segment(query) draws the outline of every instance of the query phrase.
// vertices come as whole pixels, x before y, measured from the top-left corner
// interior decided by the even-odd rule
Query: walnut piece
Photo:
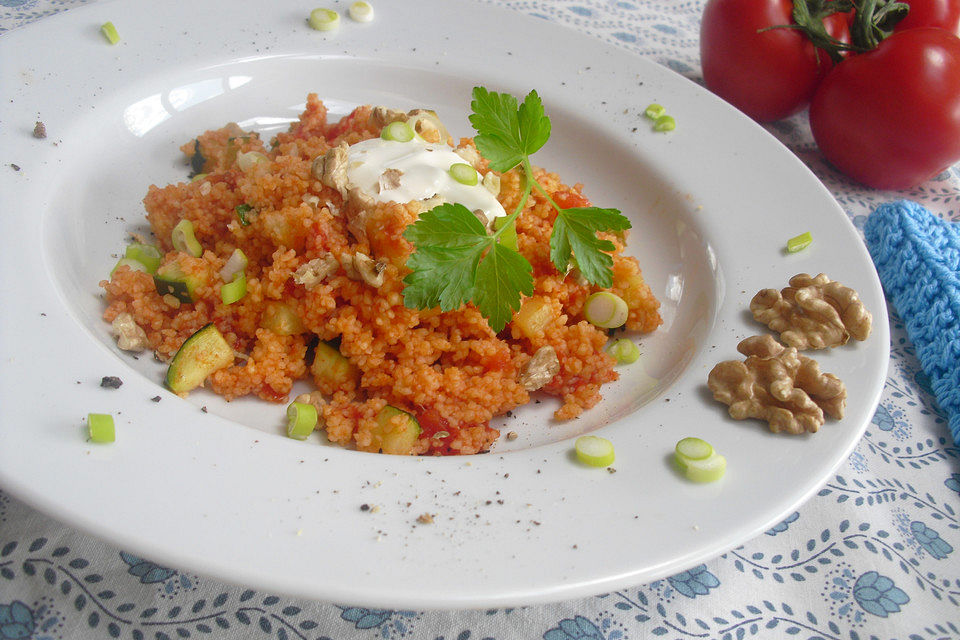
[[[327,153],[314,159],[311,169],[312,175],[323,184],[339,191],[345,198],[348,186],[347,175],[348,152],[349,146],[343,141],[339,146],[329,149]]]
[[[362,281],[375,288],[381,287],[384,282],[384,271],[386,267],[386,263],[382,261],[374,259],[360,252],[352,254],[343,254],[340,259],[342,265],[347,276],[353,280]]]
[[[528,392],[536,391],[551,381],[560,372],[560,364],[556,351],[553,346],[547,345],[538,349],[527,363],[520,376],[520,382]]]
[[[872,316],[864,307],[856,291],[830,279],[823,272],[815,277],[802,273],[790,279],[789,286],[778,292],[774,289],[764,289],[757,293],[751,301],[750,308],[754,318],[780,334],[780,340],[787,345],[799,349],[822,349],[845,344],[851,336],[858,341],[866,340],[871,330]]]
[[[819,365],[811,358],[801,355],[795,347],[785,347],[769,335],[748,337],[738,345],[738,351],[747,357],[744,361],[727,361],[717,364],[709,374],[708,385],[715,399],[729,406],[729,415],[735,419],[756,418],[766,420],[771,431],[797,434],[816,432],[825,420],[824,415],[842,420],[847,394],[843,382],[832,374],[820,372]]]
[[[293,279],[295,283],[303,286],[309,290],[315,288],[328,277],[336,273],[340,269],[340,264],[334,255],[327,253],[322,256],[311,260],[301,265],[293,274]]]
[[[117,339],[118,348],[122,350],[134,352],[141,352],[149,347],[149,343],[146,333],[140,326],[136,324],[135,320],[131,314],[127,312],[120,312],[111,324],[111,332]]]

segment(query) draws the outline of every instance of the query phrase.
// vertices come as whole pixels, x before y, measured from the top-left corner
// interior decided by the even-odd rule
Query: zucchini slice
[[[225,368],[233,364],[235,356],[232,348],[217,328],[212,323],[206,325],[187,338],[174,356],[168,368],[165,381],[168,387],[177,394],[184,394],[203,384],[207,377],[214,372]]]
[[[158,269],[154,276],[155,287],[159,295],[172,295],[182,303],[193,303],[195,292],[201,283],[201,279],[195,276],[187,275],[177,262],[171,262]]]
[[[386,405],[378,414],[376,419],[378,425],[373,435],[375,443],[379,442],[379,448],[383,453],[401,455],[408,455],[422,432],[419,422],[409,413],[391,405]]]
[[[316,344],[314,359],[310,367],[312,373],[319,388],[324,392],[331,393],[336,390],[356,388],[359,384],[360,378],[360,372],[359,368],[342,355],[336,347],[328,343],[321,341]]]

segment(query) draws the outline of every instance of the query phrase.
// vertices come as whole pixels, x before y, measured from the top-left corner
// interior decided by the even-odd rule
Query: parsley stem
[[[526,157],[523,162],[524,164],[524,171],[522,177],[524,184],[524,190],[519,202],[515,210],[505,218],[501,225],[493,234],[494,241],[497,241],[504,232],[519,215],[524,209],[532,191],[532,186],[537,183],[532,177],[532,172],[528,171],[529,161]]]

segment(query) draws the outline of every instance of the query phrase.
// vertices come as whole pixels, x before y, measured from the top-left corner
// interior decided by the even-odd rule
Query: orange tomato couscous
[[[150,186],[144,202],[160,265],[141,269],[124,260],[101,285],[106,293],[105,320],[112,324],[122,348],[151,349],[159,360],[170,362],[189,338],[205,327],[214,326],[234,354],[202,380],[207,388],[229,400],[252,394],[272,403],[289,403],[294,383],[304,380],[315,390],[295,398],[318,408],[317,426],[333,442],[365,451],[434,455],[471,454],[488,450],[500,434],[489,422],[541,394],[557,397],[556,420],[570,420],[601,401],[601,386],[618,378],[614,358],[604,350],[609,333],[583,319],[584,301],[598,289],[573,273],[559,273],[550,258],[549,238],[557,211],[543,195],[534,190],[516,221],[516,247],[533,267],[534,291],[498,334],[472,303],[447,312],[407,308],[402,291],[413,246],[402,235],[432,203],[377,201],[331,178],[334,150],[379,137],[384,127],[409,115],[378,107],[360,106],[337,122],[328,122],[325,105],[312,93],[298,121],[265,145],[257,133],[243,131],[235,124],[204,133],[181,147],[196,173],[192,180],[161,187]],[[598,234],[614,243],[612,291],[627,303],[626,330],[647,333],[660,326],[659,305],[634,258],[623,254],[626,234]],[[522,195],[522,174],[516,169],[500,174],[489,169],[469,137],[453,142],[435,117],[415,118],[416,137],[448,146],[476,170],[480,181],[510,213]],[[567,185],[555,174],[535,168],[536,180],[562,208],[590,206],[580,184]],[[546,346],[556,355],[545,379],[533,386],[523,376],[533,358]],[[247,262],[238,269],[247,286],[240,299],[228,300],[220,290],[238,266],[230,260],[239,248]],[[190,221],[194,242],[188,249],[172,238],[182,220]],[[175,274],[186,290],[164,289],[157,274]],[[399,409],[387,421],[389,429],[409,432],[400,439],[384,434],[384,409]]]

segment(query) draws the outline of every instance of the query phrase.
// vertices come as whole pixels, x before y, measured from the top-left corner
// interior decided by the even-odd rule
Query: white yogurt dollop
[[[447,145],[415,139],[403,142],[374,138],[349,146],[347,169],[348,183],[356,186],[376,201],[405,203],[440,196],[444,201],[461,204],[471,211],[481,211],[488,221],[507,214],[494,195],[480,183],[470,186],[456,181],[449,173],[449,168],[454,164],[467,162]],[[400,172],[397,186],[381,189],[381,176],[390,169]]]

